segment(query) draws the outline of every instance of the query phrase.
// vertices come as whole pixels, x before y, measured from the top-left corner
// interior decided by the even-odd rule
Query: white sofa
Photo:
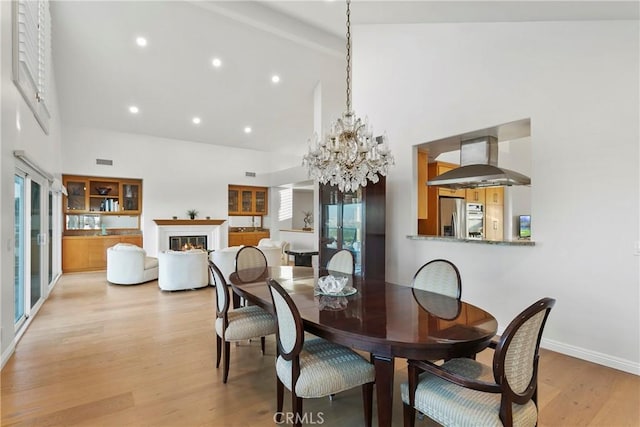
[[[144,249],[132,244],[126,243],[119,243],[107,249],[107,279],[110,283],[122,285],[130,285],[142,283],[158,279],[159,269],[158,259],[154,257],[147,257]]]
[[[159,263],[159,270],[158,285],[160,289],[169,291],[201,288],[209,285],[208,261],[207,252],[199,249],[194,250],[180,251],[164,251],[160,252],[158,257]]]

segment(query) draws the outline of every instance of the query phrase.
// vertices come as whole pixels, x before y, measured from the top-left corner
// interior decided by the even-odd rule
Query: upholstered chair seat
[[[295,392],[298,397],[305,398],[313,398],[322,397],[350,389],[375,380],[375,372],[373,366],[358,354],[349,349],[320,338],[316,338],[305,341],[299,357],[300,363],[300,374],[295,386]],[[292,361],[278,356],[276,364],[276,371],[279,378],[287,389],[292,390]]]
[[[228,324],[225,331],[224,326],[224,322],[221,317],[216,319],[215,326],[216,332],[220,337],[224,336],[227,341],[240,341],[252,338],[267,336],[275,333],[275,323],[272,315],[258,306],[253,305],[230,310],[227,312]]]

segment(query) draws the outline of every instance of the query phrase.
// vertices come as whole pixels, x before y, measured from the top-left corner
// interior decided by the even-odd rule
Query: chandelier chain
[[[395,163],[388,146],[386,134],[374,138],[373,132],[366,119],[361,121],[352,110],[352,91],[351,84],[352,80],[350,14],[350,0],[346,0],[346,98],[346,111],[334,122],[323,139],[316,134],[309,141],[308,153],[303,158],[303,164],[309,168],[309,176],[323,184],[336,185],[341,192],[356,190],[367,185],[367,181],[376,184],[382,176],[386,176],[390,168]]]
[[[350,0],[347,0],[347,7],[346,14],[347,18],[346,23],[346,45],[347,51],[346,58],[347,62],[346,71],[346,90],[347,100],[346,111],[351,111],[352,98],[351,93],[351,43],[350,20]]]

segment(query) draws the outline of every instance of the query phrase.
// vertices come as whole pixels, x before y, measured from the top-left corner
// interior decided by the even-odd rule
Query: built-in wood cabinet
[[[485,222],[484,227],[486,240],[504,240],[504,187],[488,187],[483,190],[485,190],[485,207],[484,216]]]
[[[428,188],[427,184],[428,176],[427,172],[428,166],[428,153],[424,152],[418,152],[418,179],[417,190],[418,212],[418,220],[426,220],[428,217]]]
[[[424,235],[439,235],[440,224],[439,223],[439,197],[453,197],[462,199],[466,199],[466,190],[462,189],[456,190],[434,186],[427,186],[427,218],[423,219],[418,218],[418,233]],[[427,181],[435,177],[453,169],[459,165],[443,162],[433,162],[427,164]]]
[[[347,249],[353,254],[355,262],[355,274],[364,276],[370,279],[385,280],[385,212],[386,178],[381,176],[379,182],[374,184],[369,182],[367,186],[351,192],[340,192],[336,186],[320,185],[320,224],[321,228],[319,246],[320,265],[325,266],[333,254],[342,249]]]
[[[247,246],[257,246],[261,239],[270,237],[270,231],[250,231],[248,232],[229,232],[228,237],[228,246],[238,246],[242,245]]]
[[[484,206],[485,200],[485,189],[483,188],[477,188],[473,189],[466,189],[465,194],[466,203],[476,203],[483,204]]]
[[[485,200],[487,205],[504,205],[504,187],[488,187],[484,189],[486,193]]]
[[[142,234],[136,234],[134,235],[84,236],[63,236],[62,241],[62,269],[64,273],[86,271],[101,270],[106,269],[106,252],[108,248],[118,243],[130,243],[142,247]]]
[[[142,203],[142,181],[135,179],[96,177],[67,175],[63,175],[63,183],[67,190],[68,195],[63,198],[63,213],[68,214],[96,213],[105,214],[133,215],[140,214]]]
[[[268,189],[265,187],[260,187],[240,186],[230,185],[228,189],[228,215],[245,215],[249,216],[260,215],[267,215],[268,211]]]

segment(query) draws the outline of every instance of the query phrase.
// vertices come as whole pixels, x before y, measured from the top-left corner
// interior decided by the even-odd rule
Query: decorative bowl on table
[[[345,296],[352,295],[357,291],[351,287],[347,287],[349,280],[348,276],[337,276],[329,275],[318,278],[316,293],[320,295],[339,296]]]
[[[96,191],[97,191],[99,195],[108,195],[109,193],[112,189],[111,187],[96,187]]]

